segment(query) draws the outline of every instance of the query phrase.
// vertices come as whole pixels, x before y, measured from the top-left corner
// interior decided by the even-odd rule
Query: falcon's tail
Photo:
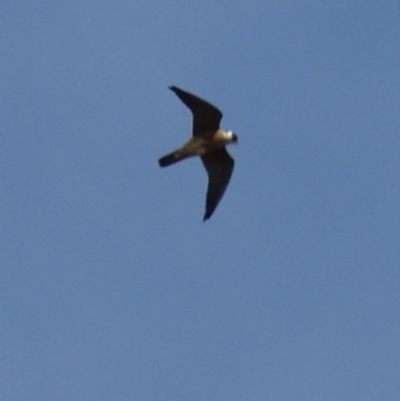
[[[173,152],[168,154],[162,157],[158,160],[159,164],[161,167],[165,167],[180,161],[187,157],[188,156],[182,156],[180,152],[179,151],[175,151]]]

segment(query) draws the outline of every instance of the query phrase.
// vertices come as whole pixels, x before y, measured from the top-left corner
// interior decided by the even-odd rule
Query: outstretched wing
[[[193,116],[193,136],[208,134],[212,134],[219,129],[220,122],[223,116],[220,110],[206,101],[198,97],[175,86],[170,86],[170,88],[192,112]]]
[[[234,160],[228,153],[225,148],[206,154],[200,157],[208,174],[209,180],[206,199],[206,208],[203,220],[204,221],[210,218],[220,201],[229,183],[234,167]]]

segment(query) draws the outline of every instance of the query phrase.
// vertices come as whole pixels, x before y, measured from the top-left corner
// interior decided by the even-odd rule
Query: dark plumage
[[[180,148],[160,158],[158,162],[161,167],[165,167],[192,156],[200,156],[209,178],[206,200],[206,208],[203,221],[209,219],[214,212],[222,197],[229,183],[234,167],[234,161],[227,151],[225,145],[232,143],[237,143],[238,139],[236,135],[231,131],[225,131],[220,128],[220,122],[222,118],[222,114],[220,110],[208,102],[198,97],[175,86],[171,86],[170,88],[192,112],[193,116],[192,137]]]

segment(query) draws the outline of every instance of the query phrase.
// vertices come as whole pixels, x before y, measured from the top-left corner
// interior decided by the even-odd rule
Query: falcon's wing
[[[215,210],[223,195],[229,183],[234,167],[234,160],[228,153],[225,148],[213,152],[207,153],[201,157],[203,164],[207,171],[209,179],[206,201],[206,209],[203,221],[209,219]]]
[[[198,97],[175,86],[170,86],[170,88],[192,112],[193,116],[193,136],[208,134],[212,134],[219,129],[220,122],[223,116],[220,110],[206,101]]]

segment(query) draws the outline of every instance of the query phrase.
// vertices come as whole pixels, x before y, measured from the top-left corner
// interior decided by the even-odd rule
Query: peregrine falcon
[[[158,162],[162,168],[190,157],[199,156],[207,172],[209,181],[207,190],[206,205],[203,221],[209,219],[215,210],[223,195],[229,183],[234,167],[234,161],[227,151],[225,145],[238,142],[238,138],[236,134],[230,131],[220,129],[220,122],[223,116],[220,110],[208,102],[198,97],[175,86],[169,87],[191,111],[193,115],[192,136],[182,147],[160,158]]]

